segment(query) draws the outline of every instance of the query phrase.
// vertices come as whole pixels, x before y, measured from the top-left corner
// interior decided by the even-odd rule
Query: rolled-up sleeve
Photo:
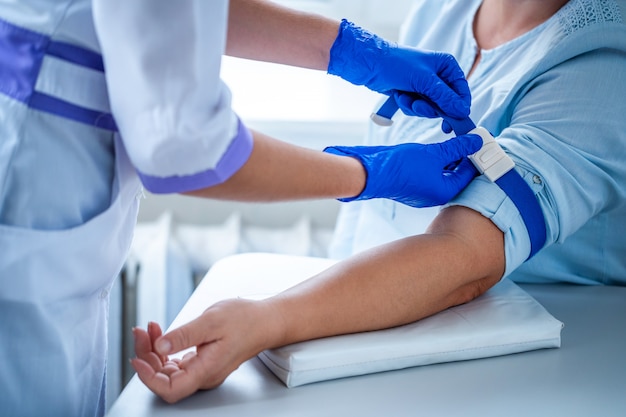
[[[565,61],[526,83],[517,91],[508,111],[509,121],[497,135],[498,142],[514,160],[520,173],[535,193],[544,214],[547,230],[546,246],[563,243],[595,216],[623,205],[626,199],[626,124],[623,113],[626,90],[626,54],[617,50],[607,48],[586,53]],[[480,175],[451,204],[469,207],[491,219],[505,234],[506,277],[525,261],[531,251],[527,231],[516,207],[497,185]]]
[[[181,0],[177,1],[159,0],[93,0],[94,19],[103,54],[111,108],[128,154],[148,191],[159,193],[185,192],[221,183],[235,173],[247,160],[252,150],[252,135],[232,111],[230,91],[220,78],[221,57],[224,52],[228,9],[228,1]]]

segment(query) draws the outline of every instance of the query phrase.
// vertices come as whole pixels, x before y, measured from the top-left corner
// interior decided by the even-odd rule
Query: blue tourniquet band
[[[466,134],[476,128],[476,126],[472,120],[468,117],[464,119],[457,119],[445,116],[439,111],[440,116],[448,123],[455,133],[458,136]]]
[[[378,115],[386,119],[390,120],[399,109],[396,101],[393,96],[390,96],[381,106],[376,113]]]
[[[546,233],[545,220],[540,206],[532,190],[517,171],[513,168],[500,177],[495,182],[507,195],[516,206],[522,218],[527,230],[530,241],[530,252],[527,260],[531,258],[544,246],[546,238]],[[477,127],[469,117],[462,120],[443,117],[450,125],[457,136],[466,134]]]
[[[495,182],[507,195],[516,206],[526,226],[530,241],[531,249],[527,260],[531,258],[544,246],[546,238],[546,230],[544,216],[540,206],[531,188],[524,180],[515,169],[512,169],[497,180]]]

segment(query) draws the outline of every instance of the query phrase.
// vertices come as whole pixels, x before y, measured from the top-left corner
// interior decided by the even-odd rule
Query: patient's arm
[[[379,329],[408,323],[441,311],[449,307],[467,302],[483,293],[500,279],[504,271],[503,234],[491,221],[474,211],[463,207],[452,207],[443,211],[435,220],[426,234],[405,238],[362,253],[336,265],[330,269],[276,297],[275,304],[283,319],[281,344],[336,334]]]
[[[174,402],[198,390],[216,387],[243,362],[266,349],[300,341],[332,335],[386,328],[411,322],[472,299],[483,293],[501,279],[505,267],[503,234],[491,221],[474,211],[463,207],[451,207],[442,211],[425,234],[407,238],[370,250],[340,263],[312,278],[274,297],[263,301],[227,300],[210,307],[196,320],[163,336],[153,330],[151,335],[140,329],[135,330],[137,359],[132,362],[142,381],[153,391],[167,401]],[[154,351],[157,346],[163,356],[191,346],[197,346],[197,353],[190,354],[182,361],[165,365],[164,358]],[[163,350],[163,342],[168,342],[171,348]]]

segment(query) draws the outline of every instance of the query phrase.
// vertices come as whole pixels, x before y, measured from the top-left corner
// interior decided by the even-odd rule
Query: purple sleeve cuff
[[[138,174],[145,188],[149,191],[156,194],[177,193],[192,191],[216,185],[222,183],[228,179],[244,165],[250,156],[253,146],[253,141],[252,134],[244,124],[239,120],[237,134],[232,140],[226,151],[218,162],[215,167],[199,173],[182,176],[160,177],[147,175],[140,172]]]

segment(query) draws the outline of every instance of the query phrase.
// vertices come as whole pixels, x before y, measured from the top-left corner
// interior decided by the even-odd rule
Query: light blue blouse
[[[590,284],[626,284],[626,100],[626,27],[624,20],[626,0],[572,0],[547,21],[516,39],[490,50],[481,50],[481,60],[468,80],[472,91],[472,119],[489,130],[515,162],[520,173],[535,192],[544,213],[547,229],[547,241],[543,250],[526,263],[530,245],[527,232],[515,205],[498,187],[483,176],[478,177],[450,204],[467,206],[490,218],[505,234],[506,274],[520,282],[566,282]],[[404,26],[401,42],[422,48],[447,51],[455,56],[466,73],[470,71],[478,51],[472,28],[474,14],[481,4],[481,0],[420,0]],[[398,238],[422,231],[435,212],[409,208],[387,201],[371,201],[343,207],[331,253],[338,257]],[[393,128],[370,127],[367,143],[436,142],[447,138],[439,129],[440,121],[412,118],[397,114]]]

